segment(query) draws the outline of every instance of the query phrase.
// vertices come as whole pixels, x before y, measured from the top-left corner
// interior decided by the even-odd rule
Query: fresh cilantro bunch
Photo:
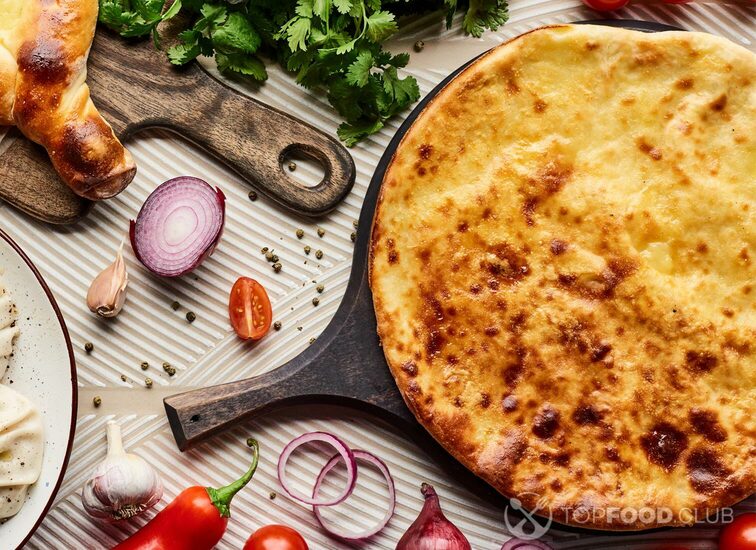
[[[330,103],[345,120],[338,129],[339,137],[349,146],[380,130],[389,119],[419,99],[420,94],[416,79],[410,76],[400,76],[399,71],[410,61],[407,53],[393,55],[383,50],[382,43],[398,30],[397,14],[416,13],[446,7],[448,24],[458,8],[458,0],[295,0],[175,0],[171,3],[160,0],[100,0],[100,22],[126,36],[140,36],[152,33],[158,47],[157,24],[181,13],[187,15],[190,25],[178,35],[178,42],[166,51],[172,64],[182,65],[200,56],[214,56],[219,70],[223,74],[266,80],[267,73],[261,56],[274,59],[295,75],[298,83],[307,88],[325,92]],[[507,20],[506,0],[470,0],[463,21],[463,30],[477,37],[487,28],[494,30]]]

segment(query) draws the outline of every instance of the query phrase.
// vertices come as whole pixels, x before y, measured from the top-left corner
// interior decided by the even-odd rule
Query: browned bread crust
[[[95,30],[98,5],[97,0],[30,0],[11,15],[16,17],[16,28],[6,31],[4,39],[5,52],[0,55],[0,119],[16,125],[25,136],[45,147],[59,176],[80,196],[95,200],[109,198],[122,191],[133,179],[136,169],[133,159],[114,134],[112,128],[100,115],[91,100],[86,82],[86,61]],[[15,67],[9,67],[9,60],[14,61]],[[7,90],[12,82],[12,94]]]
[[[370,279],[381,342],[396,382],[414,415],[451,454],[506,496],[517,497],[531,510],[540,501],[549,506],[555,520],[583,527],[617,530],[688,524],[751,495],[756,487],[756,171],[756,55],[739,46],[708,34],[673,32],[650,34],[591,26],[560,26],[536,30],[497,48],[473,63],[434,98],[404,137],[385,176],[374,221],[370,262]]]

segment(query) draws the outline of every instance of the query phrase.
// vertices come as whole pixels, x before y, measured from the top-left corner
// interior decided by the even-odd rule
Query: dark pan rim
[[[72,450],[77,420],[78,400],[78,383],[74,353],[69,333],[62,314],[52,292],[39,271],[23,250],[4,230],[0,228],[0,238],[9,244],[12,249],[17,253],[34,274],[52,306],[63,333],[69,357],[72,392],[72,411],[68,442],[58,477],[48,500],[35,523],[26,536],[15,549],[20,550],[29,540],[42,523],[51,507],[59,490],[66,472]]]

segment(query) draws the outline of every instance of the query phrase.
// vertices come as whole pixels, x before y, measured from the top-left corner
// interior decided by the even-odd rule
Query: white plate
[[[18,324],[20,331],[8,372],[2,381],[22,393],[40,408],[45,430],[45,445],[41,475],[37,483],[30,488],[26,502],[18,514],[0,525],[0,542],[3,549],[20,548],[31,536],[52,504],[66,468],[74,435],[77,404],[77,386],[75,362],[67,329],[55,300],[40,274],[20,248],[0,228],[0,274],[19,312]]]

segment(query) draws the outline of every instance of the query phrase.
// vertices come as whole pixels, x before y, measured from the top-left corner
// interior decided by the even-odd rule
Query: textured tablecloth
[[[86,517],[80,504],[80,490],[86,478],[105,453],[105,423],[113,418],[122,425],[126,446],[149,460],[161,472],[166,494],[158,509],[188,485],[222,486],[246,469],[250,455],[243,442],[251,434],[262,443],[262,461],[253,482],[234,500],[228,531],[218,548],[240,548],[251,531],[268,523],[284,523],[299,529],[315,550],[358,547],[326,538],[310,511],[282,494],[275,475],[276,460],[285,442],[306,431],[321,429],[340,434],[353,447],[371,450],[386,460],[397,482],[398,506],[392,523],[364,548],[391,549],[421,509],[420,481],[434,483],[449,517],[467,534],[475,550],[495,550],[508,538],[501,514],[449,479],[418,448],[397,433],[376,426],[371,418],[346,409],[321,407],[293,409],[240,425],[191,451],[178,452],[162,409],[162,397],[185,390],[249,377],[273,369],[301,352],[326,326],[341,301],[350,274],[353,245],[350,236],[375,165],[401,121],[400,116],[377,135],[352,149],[358,177],[353,191],[334,213],[317,222],[304,221],[282,211],[263,198],[250,203],[247,185],[225,167],[183,140],[165,132],[145,132],[129,145],[140,167],[134,183],[120,197],[99,205],[86,220],[70,228],[45,226],[0,203],[0,223],[31,257],[51,287],[64,314],[76,352],[80,394],[76,437],[68,470],[52,510],[30,542],[28,548],[102,548],[111,546],[148,520],[154,512],[127,523],[106,527]],[[217,252],[192,275],[173,282],[151,277],[135,260],[128,245],[125,252],[131,279],[126,309],[116,320],[101,321],[89,313],[83,300],[90,281],[109,262],[146,196],[159,182],[181,174],[197,175],[222,188],[228,197],[226,230]],[[452,30],[446,30],[437,15],[411,21],[389,44],[390,50],[409,50],[421,38],[427,47],[414,55],[407,70],[416,76],[424,94],[453,69],[492,46],[540,25],[601,17],[573,0],[511,0],[511,20],[499,31],[475,40],[460,33],[458,17]],[[658,21],[723,36],[756,50],[756,3],[701,2],[682,6],[668,6],[658,3],[635,3],[618,14],[625,18]],[[235,337],[227,321],[227,296],[232,283],[241,275],[253,276],[268,288],[276,318],[284,326],[253,347]],[[276,67],[264,86],[242,90],[332,133],[340,121],[324,99],[305,92]],[[715,548],[716,527],[704,527],[621,537],[587,537],[553,529],[546,538],[560,548],[652,548],[658,540],[685,542],[690,549]],[[348,502],[327,513],[329,519],[350,528],[363,527],[382,514],[387,492],[378,476],[366,470],[355,493]],[[310,453],[295,460],[291,475],[304,488],[310,485],[325,457]],[[275,275],[259,250],[265,246],[275,249],[285,268]],[[320,262],[302,252],[305,243],[325,253]],[[314,281],[325,286],[318,308],[310,302],[316,294]],[[179,370],[171,379],[160,367],[165,360]],[[190,326],[183,315],[191,309],[198,319]],[[82,348],[88,340],[96,346],[90,356]],[[95,409],[91,401],[96,394],[102,398],[102,407]],[[312,177],[305,165],[299,167],[297,176]],[[153,389],[143,387],[146,374],[154,379]],[[176,299],[183,307],[175,313],[169,306]],[[151,364],[147,374],[139,368],[144,360]],[[305,229],[305,239],[296,239],[297,228]],[[753,498],[740,508],[756,509]],[[315,232],[319,226],[327,231],[321,239]]]

